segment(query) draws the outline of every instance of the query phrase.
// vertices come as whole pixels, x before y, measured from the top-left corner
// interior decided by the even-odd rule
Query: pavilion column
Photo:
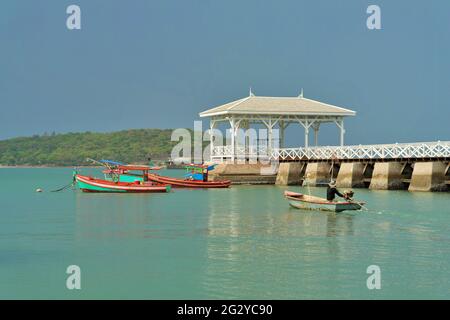
[[[245,157],[249,157],[250,151],[250,138],[248,133],[249,127],[249,120],[244,120],[242,126],[242,127],[244,130],[244,143]]]
[[[231,135],[231,153],[230,158],[231,156],[231,161],[234,162],[235,150],[235,121],[233,117],[231,117],[230,119],[229,117]]]
[[[242,119],[240,120],[235,121],[234,126],[235,126],[234,131],[234,145],[235,143],[234,150],[234,158],[239,157],[239,153],[238,155],[239,149],[239,145],[238,134],[240,126]]]
[[[285,130],[287,126],[283,120],[281,120],[279,125],[280,133],[280,148],[284,148],[285,144]]]
[[[273,141],[274,140],[273,137],[274,137],[273,133],[273,129],[276,124],[280,121],[280,118],[276,119],[273,119],[271,116],[268,120],[268,122],[263,119],[262,118],[262,122],[266,125],[268,131],[267,144],[267,154],[270,155],[272,151],[274,146]],[[279,137],[279,134],[276,134],[276,139],[280,138]],[[279,145],[279,143],[277,143],[277,148]]]
[[[239,125],[242,120],[243,119],[238,120],[233,117],[232,117],[228,120],[230,121],[231,131],[231,158],[232,162],[234,162],[236,158],[237,152],[237,136],[239,128]]]
[[[214,149],[214,134],[213,132],[215,128],[216,122],[215,120],[211,119],[210,122],[210,129],[209,133],[210,143],[210,161],[214,160],[213,159]]]
[[[341,117],[341,119],[337,120],[334,121],[336,125],[337,125],[340,130],[340,146],[344,146],[344,138],[345,130],[344,125],[344,121]]]
[[[340,146],[344,146],[344,133],[345,135],[344,120],[342,119],[338,119],[340,120],[335,120],[336,125],[337,125],[340,130]]]
[[[306,121],[304,127],[305,131],[304,129],[305,137],[305,148],[308,148],[309,144],[309,126],[308,121]]]
[[[340,132],[341,130],[340,135],[340,145],[343,146],[344,146],[344,137],[345,133],[344,122],[345,121],[341,120],[341,125],[340,130],[341,128]]]
[[[318,122],[314,123],[313,127],[314,131],[314,145],[317,146],[318,146],[318,135],[319,131],[320,123],[316,123]]]
[[[302,126],[303,126],[304,130],[304,147],[307,148],[308,148],[309,142],[309,128],[311,124],[307,121],[309,120],[297,118],[298,123]]]
[[[267,127],[268,127],[268,142],[267,146],[268,150],[268,154],[270,154],[272,147],[273,138],[272,125],[272,119],[269,119],[269,123]]]

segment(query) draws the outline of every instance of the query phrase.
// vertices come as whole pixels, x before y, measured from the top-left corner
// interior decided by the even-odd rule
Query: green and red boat
[[[160,170],[162,167],[142,165],[130,165],[110,160],[103,160],[97,161],[90,159],[93,162],[101,165],[107,168],[102,172],[106,175],[104,180],[91,178],[90,181],[87,177],[79,175],[78,184],[83,191],[88,192],[158,192],[162,186],[167,186],[177,188],[227,188],[231,185],[231,180],[213,181],[208,181],[208,172],[214,169],[215,165],[197,164],[190,164],[185,167],[187,172],[183,178],[177,178],[164,176],[149,172]]]
[[[171,184],[160,183],[148,180],[148,173],[150,170],[154,170],[154,167],[139,165],[125,165],[117,163],[112,166],[112,161],[107,162],[104,160],[100,162],[108,168],[102,172],[105,174],[105,179],[100,179],[89,176],[81,175],[74,171],[74,180],[77,184],[80,190],[84,192],[106,192],[129,193],[143,193],[166,192],[170,192],[171,188]]]
[[[187,171],[183,179],[164,176],[159,175],[154,173],[148,173],[148,179],[154,182],[158,183],[169,184],[176,188],[228,188],[231,184],[231,180],[212,181],[208,181],[208,172],[214,169],[215,165],[197,164],[190,164],[185,167]]]

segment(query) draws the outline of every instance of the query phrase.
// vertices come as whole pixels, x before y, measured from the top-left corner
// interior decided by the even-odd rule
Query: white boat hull
[[[327,200],[322,198],[312,196],[304,195],[300,193],[297,193],[286,191],[285,196],[291,206],[298,209],[309,210],[316,210],[325,211],[340,212],[348,210],[360,210],[364,204],[363,202],[349,201],[336,202]]]

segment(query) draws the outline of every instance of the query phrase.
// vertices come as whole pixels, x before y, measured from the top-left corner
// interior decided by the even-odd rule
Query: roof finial
[[[299,96],[299,98],[303,98],[303,88],[301,88],[301,92]]]
[[[254,96],[253,91],[252,93],[252,89],[250,86],[249,91],[249,96]]]

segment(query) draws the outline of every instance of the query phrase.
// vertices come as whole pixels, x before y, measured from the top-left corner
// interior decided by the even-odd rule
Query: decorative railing
[[[316,160],[345,159],[400,159],[441,158],[450,158],[450,141],[440,141],[436,142],[412,143],[399,143],[393,144],[371,145],[341,146],[328,146],[301,148],[291,148],[273,149],[270,155],[271,159],[285,160],[294,159]]]
[[[212,156],[220,157],[224,157],[232,155],[232,150],[231,146],[227,146],[215,146],[213,149]]]
[[[236,151],[234,155],[236,157],[244,156],[247,157],[268,157],[269,154],[267,146],[264,145],[260,146],[238,146],[234,146]],[[214,146],[212,156],[215,157],[233,157],[232,146],[228,145],[224,146]]]

